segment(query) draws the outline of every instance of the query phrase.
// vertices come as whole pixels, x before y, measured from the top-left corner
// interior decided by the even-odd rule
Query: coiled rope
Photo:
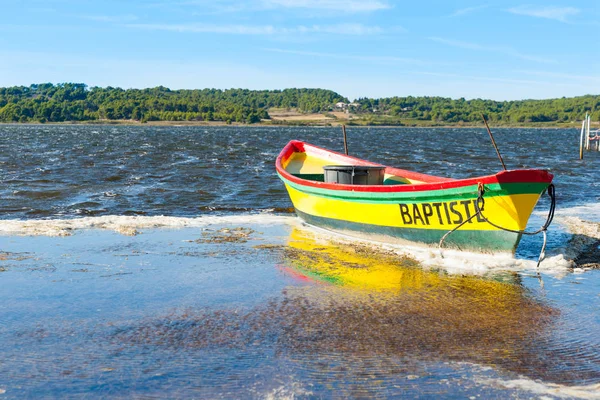
[[[492,222],[483,215],[485,204],[484,196],[485,190],[483,183],[478,183],[478,196],[475,205],[476,213],[474,214],[451,230],[446,233],[441,239],[438,246],[441,249],[444,242],[447,237],[473,219],[478,216],[486,222],[497,229],[509,232],[526,235],[536,235],[543,232],[543,243],[537,265],[537,268],[545,257],[545,250],[547,242],[547,230],[553,220],[556,206],[555,186],[551,184],[547,187],[547,192],[551,200],[551,203],[546,221],[539,230],[528,232],[524,230],[515,230],[502,227]]]

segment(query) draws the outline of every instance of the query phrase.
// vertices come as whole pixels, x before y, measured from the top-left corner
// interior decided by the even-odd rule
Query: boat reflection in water
[[[558,365],[566,360],[557,361],[544,345],[546,336],[559,313],[551,307],[533,298],[521,284],[518,274],[508,273],[503,276],[482,277],[449,275],[445,272],[423,270],[415,260],[356,244],[316,241],[311,233],[297,229],[291,234],[284,256],[285,270],[298,277],[324,283],[320,285],[307,285],[288,290],[278,312],[284,314],[286,347],[296,350],[315,352],[340,352],[374,356],[394,356],[419,360],[457,361],[491,365],[532,378],[560,382],[582,381],[582,369],[572,374]]]
[[[309,231],[296,228],[290,234],[287,247],[284,252],[292,274],[305,275],[305,278],[358,289],[394,292],[413,289],[422,290],[435,287],[440,288],[449,285],[457,285],[470,286],[472,290],[498,292],[513,292],[521,286],[507,285],[498,285],[497,282],[519,283],[519,274],[502,272],[490,275],[483,279],[471,276],[450,275],[442,271],[428,271],[423,269],[419,262],[409,257],[359,242],[335,241],[319,238]],[[494,294],[485,292],[486,296]]]
[[[560,313],[526,289],[517,274],[489,277],[451,275],[445,272],[422,269],[416,261],[355,243],[340,243],[317,239],[310,230],[294,229],[286,245],[261,245],[256,250],[273,252],[286,279],[293,280],[275,295],[247,306],[201,308],[156,318],[143,324],[120,329],[115,338],[118,344],[167,346],[176,350],[184,349],[199,351],[197,361],[207,357],[205,372],[214,369],[219,389],[236,393],[240,385],[252,385],[257,376],[276,381],[293,379],[306,383],[315,396],[326,395],[333,389],[341,397],[360,397],[398,394],[419,396],[429,393],[464,394],[462,388],[474,385],[481,373],[511,379],[522,377],[558,384],[579,385],[597,383],[600,369],[596,351],[581,349],[580,342],[560,340]],[[234,369],[237,379],[223,380],[219,368]],[[448,386],[444,381],[455,380]]]

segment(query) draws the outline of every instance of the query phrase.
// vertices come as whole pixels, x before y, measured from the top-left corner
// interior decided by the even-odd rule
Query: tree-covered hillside
[[[101,88],[97,87],[88,88],[85,84],[67,83],[55,85],[47,83],[28,86],[0,88],[0,122],[54,122],[108,120],[169,121],[214,121],[252,123],[269,118],[267,110],[272,107],[283,108],[293,108],[306,112],[317,112],[330,110],[334,103],[347,100],[335,92],[319,89],[295,89],[254,91],[243,89],[220,90],[214,89],[192,90],[173,90],[163,87],[144,89]]]
[[[580,97],[543,100],[499,101],[477,99],[473,100],[443,98],[439,97],[398,97],[374,99],[364,98],[357,100],[358,106],[356,112],[360,114],[379,114],[395,116],[401,119],[411,119],[449,123],[472,122],[480,122],[482,112],[493,122],[511,124],[543,122],[560,122],[581,121],[587,112],[591,114],[594,121],[598,121],[600,117],[600,96],[589,95]]]
[[[373,99],[363,98],[349,105],[347,99],[330,90],[318,89],[253,90],[241,89],[220,90],[216,89],[188,90],[173,90],[163,87],[144,89],[132,89],[88,87],[84,84],[66,83],[55,85],[47,83],[24,86],[0,88],[0,122],[51,122],[129,120],[145,122],[150,121],[212,121],[246,123],[255,123],[270,118],[268,113],[270,108],[291,109],[305,113],[324,113],[337,110],[336,103],[343,102],[348,109],[348,114],[328,114],[329,118],[347,119],[349,123],[376,124],[469,124],[480,122],[482,112],[496,125],[557,124],[582,120],[586,113],[591,113],[593,121],[600,121],[600,96],[589,95],[580,97],[543,100],[499,101],[477,99],[471,100],[436,97],[397,97]]]

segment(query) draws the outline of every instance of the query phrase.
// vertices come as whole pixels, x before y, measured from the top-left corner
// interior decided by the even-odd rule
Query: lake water
[[[344,150],[340,128],[202,127],[169,127],[0,125],[0,398],[130,397],[281,398],[363,397],[600,398],[600,276],[597,244],[600,237],[600,153],[586,151],[584,161],[578,160],[578,129],[492,129],[508,168],[546,168],[555,175],[558,214],[549,232],[546,260],[536,269],[542,237],[524,237],[515,256],[488,256],[432,249],[387,246],[357,241],[303,225],[294,215],[285,190],[274,170],[275,156],[293,138],[340,151]],[[349,128],[347,136],[351,155],[414,171],[458,178],[496,173],[501,167],[485,129]],[[542,225],[550,202],[543,197],[530,222],[530,231]]]

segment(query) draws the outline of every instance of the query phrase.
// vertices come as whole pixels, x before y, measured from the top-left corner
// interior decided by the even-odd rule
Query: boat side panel
[[[437,245],[443,236],[447,233],[449,229],[422,229],[376,225],[346,221],[322,217],[312,215],[296,210],[299,217],[308,223],[312,225],[361,238],[385,242],[401,244],[409,244],[413,243],[427,245]],[[444,242],[444,248],[452,248],[483,252],[503,252],[514,253],[522,235],[506,231],[472,230],[459,230],[447,236]]]
[[[371,201],[367,202],[350,201],[331,197],[317,196],[301,191],[290,185],[286,185],[291,201],[296,209],[311,215],[373,225],[413,228],[426,230],[431,229],[439,229],[448,230],[452,229],[476,213],[475,203],[476,196],[452,196],[439,193],[439,197],[431,197],[426,201],[415,202],[409,198],[388,199],[384,202]],[[538,193],[519,194],[491,197],[486,199],[483,215],[495,224],[509,229],[518,230],[525,229],[528,220],[540,196]],[[497,230],[493,226],[479,218],[475,217],[468,222],[466,229],[481,230]]]

